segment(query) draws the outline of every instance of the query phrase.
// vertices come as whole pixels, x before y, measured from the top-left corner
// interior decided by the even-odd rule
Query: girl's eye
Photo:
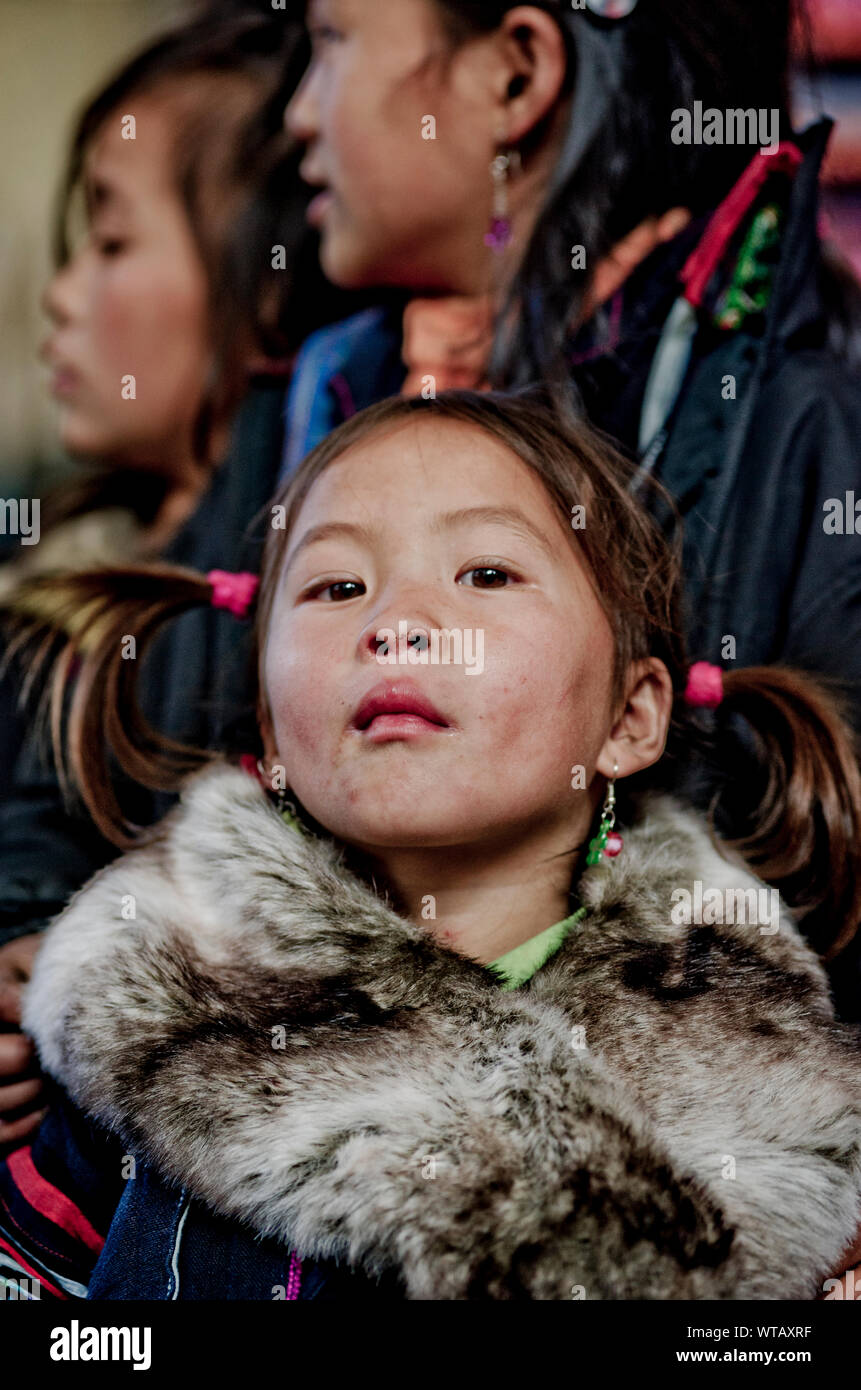
[[[308,29],[308,35],[313,48],[317,48],[326,44],[334,42],[341,37],[338,31],[330,26],[322,25],[312,27]]]
[[[359,596],[365,592],[365,585],[360,581],[343,580],[331,582],[318,588],[314,588],[307,592],[305,598],[321,599],[325,602],[339,602]]]
[[[102,237],[97,240],[97,248],[100,255],[107,257],[114,257],[120,255],[126,247],[126,242],[119,238],[113,237]]]
[[[510,571],[496,566],[475,566],[464,572],[458,581],[464,583],[469,587],[475,587],[485,589],[508,587],[508,581],[512,576]],[[471,580],[466,576],[472,576]]]

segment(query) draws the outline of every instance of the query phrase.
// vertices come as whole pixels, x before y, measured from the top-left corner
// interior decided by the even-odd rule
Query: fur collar
[[[37,1041],[43,1063],[87,1113],[117,1130],[131,1149],[215,1209],[316,1258],[336,1257],[371,1273],[397,1268],[409,1298],[814,1298],[856,1231],[861,1212],[861,1049],[856,1031],[834,1021],[824,972],[783,908],[776,933],[745,924],[679,924],[679,891],[761,889],[747,870],[719,853],[700,817],[666,796],[647,800],[618,860],[586,871],[579,888],[590,913],[526,987],[503,993],[490,973],[399,916],[345,869],[333,844],[288,830],[252,778],[220,763],[193,778],[156,842],[119,857],[79,892],[49,931],[26,996],[24,1025]]]

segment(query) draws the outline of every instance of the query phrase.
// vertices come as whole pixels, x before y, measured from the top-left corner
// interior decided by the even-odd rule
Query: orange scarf
[[[473,297],[459,296],[412,299],[404,309],[402,357],[409,371],[399,393],[406,395],[419,395],[427,384],[425,377],[432,376],[435,391],[457,388],[490,389],[485,373],[493,338],[493,296],[489,294]]]

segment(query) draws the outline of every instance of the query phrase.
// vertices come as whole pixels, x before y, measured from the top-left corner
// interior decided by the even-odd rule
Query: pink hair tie
[[[684,698],[689,705],[716,708],[723,700],[723,672],[721,667],[701,660],[690,667]]]
[[[211,570],[206,577],[213,589],[211,601],[213,607],[227,610],[239,618],[245,618],[258,589],[259,581],[257,576],[249,572],[228,572],[220,570]]]

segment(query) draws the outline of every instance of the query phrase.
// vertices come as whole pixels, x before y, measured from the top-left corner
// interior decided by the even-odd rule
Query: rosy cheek
[[[328,707],[326,671],[328,663],[317,654],[304,653],[301,643],[294,634],[282,632],[276,639],[274,656],[267,662],[266,683],[276,726],[276,735],[283,750],[292,745],[300,749],[317,747],[325,727],[325,713]]]
[[[554,630],[545,637],[538,631],[532,633],[528,645],[518,641],[511,659],[503,664],[504,677],[488,685],[486,694],[479,707],[481,712],[493,717],[494,741],[503,749],[517,745],[522,750],[532,747],[536,759],[544,760],[556,747],[563,762],[573,730],[581,737],[589,732],[594,709],[600,702],[597,697],[596,680],[600,666],[599,653],[594,659],[586,652],[573,652],[558,640],[558,628],[554,623]],[[479,687],[484,676],[474,678]]]
[[[486,678],[487,688],[484,703],[495,718],[502,718],[507,712],[513,721],[522,721],[525,712],[529,712],[533,721],[536,715],[547,703],[548,691],[556,685],[559,657],[554,643],[533,632],[527,636],[523,633],[509,634],[496,639],[489,633],[485,640],[485,672],[471,679],[481,688]]]
[[[93,300],[91,320],[91,329],[97,348],[113,362],[122,361],[124,371],[133,371],[139,361],[141,338],[137,331],[139,317],[134,299],[124,287],[109,284],[100,288]],[[136,351],[132,354],[131,350],[136,343]]]
[[[292,750],[293,755],[308,751],[312,752],[319,746],[320,732],[319,719],[310,711],[308,705],[295,700],[288,701],[284,709],[279,741],[286,756],[286,750]]]
[[[509,669],[496,678],[485,679],[485,673],[467,679],[465,683],[474,689],[467,693],[475,698],[469,701],[474,712],[473,724],[481,744],[500,757],[512,753],[516,761],[522,758],[522,751],[538,734],[542,721],[536,719],[536,713],[541,707],[534,676],[522,669]]]

